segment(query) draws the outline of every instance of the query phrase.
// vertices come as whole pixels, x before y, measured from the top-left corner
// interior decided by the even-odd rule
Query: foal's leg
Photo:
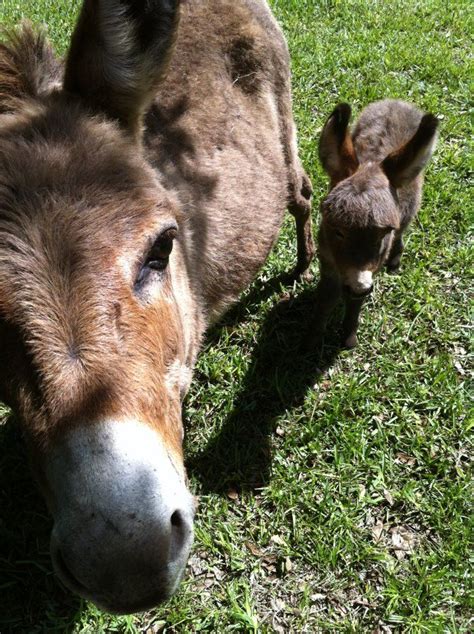
[[[400,235],[395,238],[390,251],[389,257],[386,264],[387,270],[392,273],[395,273],[400,267],[401,259],[404,248],[404,244],[403,242],[402,235]]]
[[[345,301],[345,314],[342,326],[342,338],[344,347],[351,349],[352,348],[356,347],[358,342],[357,333],[359,322],[360,312],[365,298],[358,299],[354,299],[347,297]]]
[[[341,296],[341,285],[339,279],[329,270],[325,267],[321,265],[321,276],[316,289],[315,309],[315,313],[308,330],[308,335],[303,347],[310,349],[318,346],[321,342],[325,332],[327,322],[337,303]]]

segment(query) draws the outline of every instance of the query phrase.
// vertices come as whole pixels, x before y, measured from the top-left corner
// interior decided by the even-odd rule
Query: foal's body
[[[363,111],[351,135],[348,127],[351,111],[347,104],[340,104],[328,119],[322,131],[319,148],[321,161],[331,179],[330,192],[321,204],[322,216],[318,239],[318,252],[320,263],[320,280],[317,290],[317,311],[312,326],[312,342],[319,341],[324,332],[327,320],[339,298],[344,296],[345,312],[342,328],[343,344],[350,348],[356,346],[359,315],[364,299],[372,291],[373,277],[385,264],[390,271],[398,270],[403,249],[403,233],[418,211],[421,201],[424,168],[430,159],[436,140],[437,119],[431,114],[425,115],[413,105],[398,100],[384,100],[370,105]]]
[[[297,274],[305,273],[312,256],[310,221],[310,184],[298,161],[291,106],[288,50],[280,30],[264,0],[185,1],[85,0],[63,71],[43,38],[26,28],[6,46],[0,46],[0,397],[19,413],[39,479],[54,517],[51,548],[54,567],[67,587],[112,612],[130,612],[146,609],[172,595],[179,582],[192,544],[194,504],[186,485],[182,446],[181,400],[187,392],[202,334],[250,282],[273,245],[286,207],[296,216],[298,239]]]

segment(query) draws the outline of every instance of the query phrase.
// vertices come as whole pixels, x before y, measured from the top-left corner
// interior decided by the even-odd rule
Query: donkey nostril
[[[184,545],[188,543],[192,540],[193,530],[191,517],[187,514],[185,510],[178,509],[173,512],[170,519],[171,525],[172,539],[177,543]]]
[[[173,527],[178,529],[183,528],[185,523],[182,515],[180,511],[178,510],[177,510],[172,514],[171,519],[171,523]]]
[[[171,529],[170,556],[171,560],[179,559],[183,550],[187,548],[192,540],[192,525],[184,512],[180,510],[176,510],[172,514],[170,519]]]

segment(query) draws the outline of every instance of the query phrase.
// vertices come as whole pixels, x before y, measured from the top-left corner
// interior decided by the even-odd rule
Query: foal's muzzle
[[[351,299],[358,300],[363,299],[369,296],[373,291],[373,284],[368,288],[361,291],[354,291],[349,285],[345,285],[344,290],[345,294]]]

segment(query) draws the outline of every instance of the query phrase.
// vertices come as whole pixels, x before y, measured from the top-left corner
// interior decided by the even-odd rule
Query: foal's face
[[[378,272],[388,257],[393,240],[395,230],[398,226],[399,222],[395,193],[389,184],[388,180],[377,166],[369,166],[359,169],[356,173],[337,184],[322,203],[322,218],[320,244],[338,272],[342,282],[350,294],[357,297],[370,294],[373,284],[373,275]]]
[[[393,231],[389,228],[370,227],[356,228],[323,223],[321,229],[324,234],[326,243],[331,255],[332,260],[338,272],[345,290],[353,297],[362,297],[371,293],[373,285],[373,277],[381,268],[386,261],[388,257],[393,239]]]

